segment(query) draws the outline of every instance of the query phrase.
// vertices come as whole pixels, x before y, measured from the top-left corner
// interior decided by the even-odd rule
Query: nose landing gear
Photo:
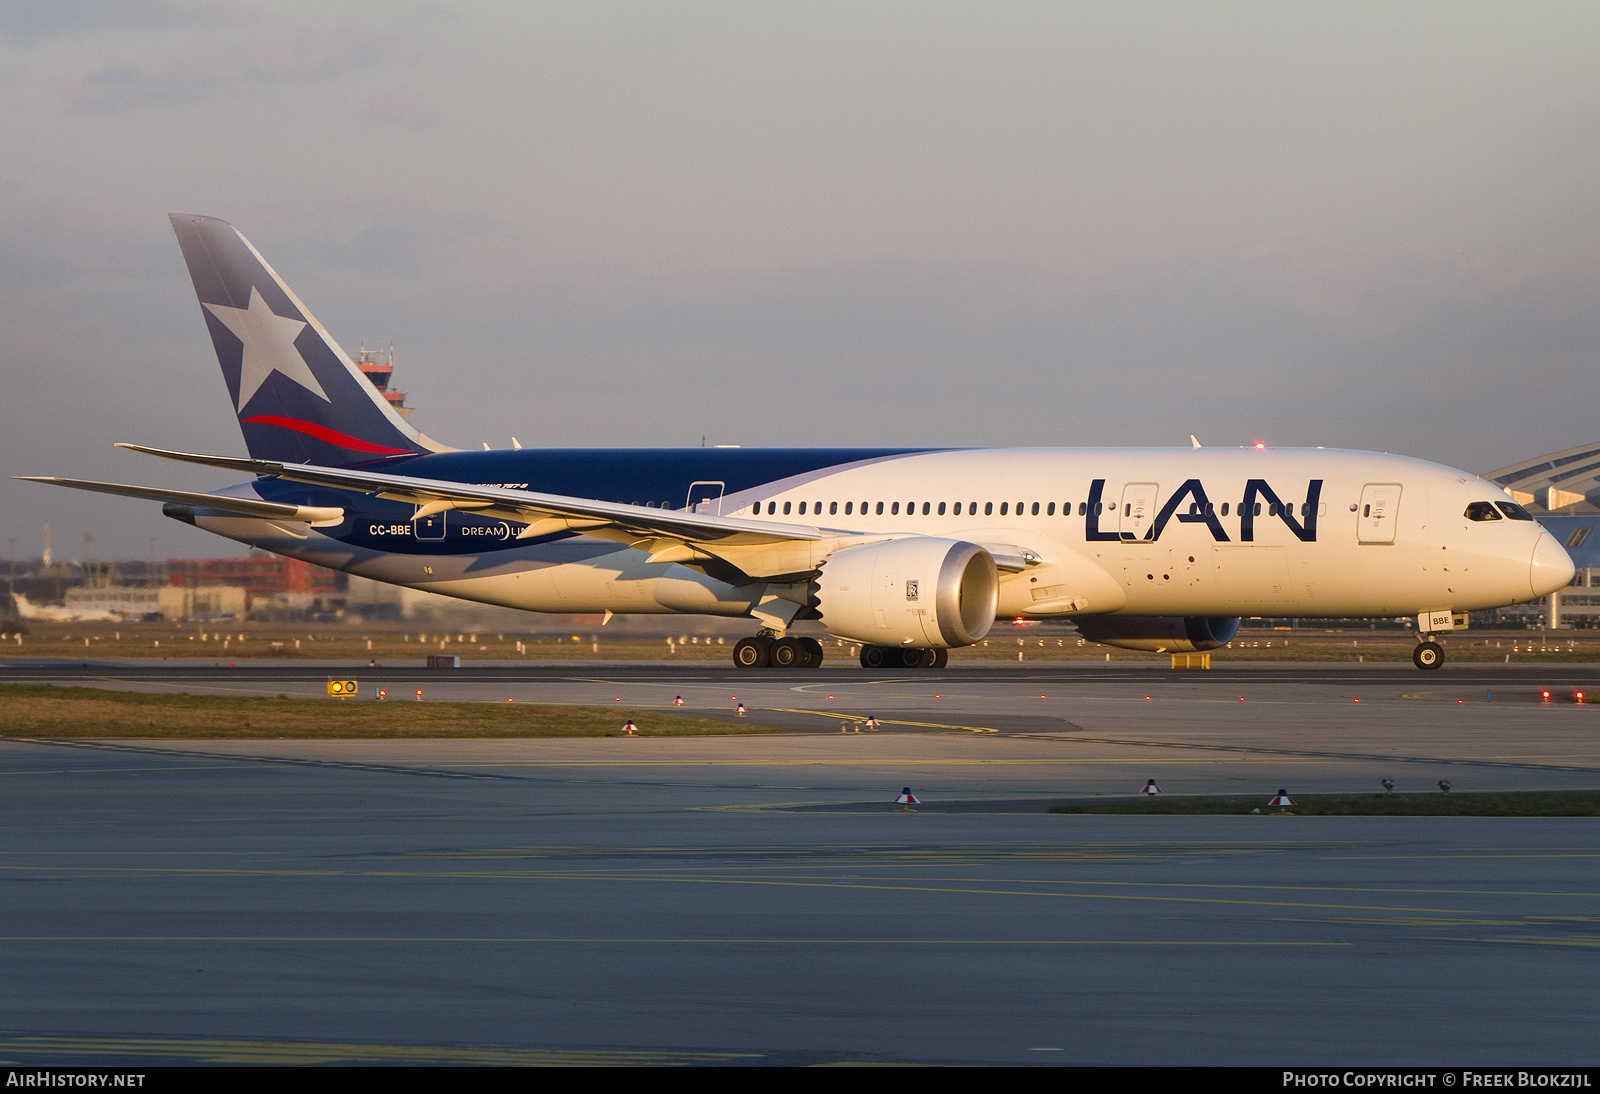
[[[1469,619],[1467,613],[1444,609],[1423,612],[1416,616],[1415,632],[1418,643],[1413,652],[1413,661],[1420,670],[1435,670],[1441,667],[1445,659],[1444,649],[1434,638],[1439,631],[1448,632],[1467,627]]]

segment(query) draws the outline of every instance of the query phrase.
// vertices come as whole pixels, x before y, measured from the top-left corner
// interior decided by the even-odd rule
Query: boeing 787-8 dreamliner
[[[816,620],[830,635],[860,643],[864,667],[942,667],[953,648],[980,642],[998,616],[1073,620],[1085,639],[1136,650],[1205,651],[1227,644],[1244,616],[1415,617],[1418,667],[1438,668],[1444,655],[1434,635],[1451,629],[1465,612],[1525,601],[1565,587],[1575,571],[1568,555],[1503,489],[1464,471],[1394,455],[1325,449],[1205,448],[536,449],[461,451],[427,438],[396,413],[281,278],[233,225],[210,217],[171,216],[242,430],[249,458],[123,447],[252,476],[211,494],[48,477],[35,480],[163,502],[165,514],[242,543],[388,583],[529,611],[705,614],[752,619],[754,633],[734,646],[734,662],[747,668],[819,665],[822,644],[789,633],[797,621]]]

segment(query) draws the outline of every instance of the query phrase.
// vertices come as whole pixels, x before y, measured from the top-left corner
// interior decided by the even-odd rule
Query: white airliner
[[[12,598],[18,616],[24,620],[48,622],[114,622],[123,619],[122,615],[106,610],[82,609],[44,604],[33,604],[23,593],[12,593]]]
[[[1570,557],[1504,490],[1467,472],[1388,454],[1320,449],[860,449],[454,450],[419,433],[395,412],[248,241],[225,221],[174,214],[175,229],[242,428],[250,458],[203,455],[124,445],[152,455],[247,473],[252,480],[209,494],[46,477],[34,480],[163,502],[166,514],[240,542],[369,578],[480,602],[542,612],[686,613],[752,618],[759,632],[735,645],[734,663],[747,668],[819,665],[821,643],[787,633],[797,621],[816,620],[831,635],[861,643],[864,667],[942,667],[950,649],[981,641],[998,616],[1073,620],[1084,638],[1129,649],[1184,652],[1216,649],[1231,640],[1242,616],[1416,617],[1416,665],[1436,669],[1444,657],[1434,635],[1455,628],[1463,613],[1528,600],[1565,587],[1575,572]]]

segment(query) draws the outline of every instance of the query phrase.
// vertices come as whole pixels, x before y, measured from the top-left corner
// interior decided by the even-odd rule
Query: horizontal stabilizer
[[[245,516],[266,519],[302,521],[315,526],[338,524],[344,519],[344,510],[339,507],[304,506],[194,492],[54,477],[18,476],[18,480],[47,483],[96,492],[187,505]]]
[[[244,457],[230,457],[188,453],[143,446],[126,442],[114,442],[114,446],[148,455],[180,462],[187,462],[257,475],[272,475],[277,473],[271,469],[284,466],[277,461]]]

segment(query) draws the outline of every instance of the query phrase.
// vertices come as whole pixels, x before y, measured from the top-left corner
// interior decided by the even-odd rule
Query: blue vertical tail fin
[[[191,277],[252,458],[335,466],[447,449],[407,425],[245,237],[226,221],[175,213],[170,218]]]

